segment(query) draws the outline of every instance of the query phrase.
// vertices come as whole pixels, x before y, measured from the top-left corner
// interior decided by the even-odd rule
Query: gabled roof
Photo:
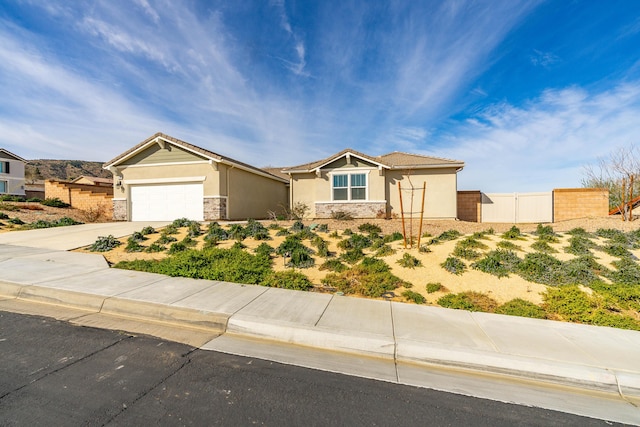
[[[150,146],[160,141],[172,144],[185,150],[199,155],[214,162],[227,164],[262,176],[284,182],[289,181],[259,168],[210,151],[170,136],[159,132],[104,164],[102,168],[107,169],[114,167],[148,148]]]
[[[0,157],[2,157],[1,154],[3,154],[7,156],[16,160],[21,161],[25,163],[28,163],[28,161],[18,156],[3,148],[0,148]]]
[[[283,169],[282,173],[306,173],[313,172],[339,159],[348,155],[357,157],[374,164],[379,167],[389,169],[416,169],[439,168],[461,168],[465,166],[463,161],[399,152],[393,152],[379,156],[370,156],[352,149],[345,149],[340,152],[321,160]]]

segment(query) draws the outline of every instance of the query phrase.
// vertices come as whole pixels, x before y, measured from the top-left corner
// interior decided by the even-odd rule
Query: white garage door
[[[179,184],[137,185],[131,187],[131,221],[172,221],[178,218],[186,218],[199,221],[203,221],[203,185],[200,183]]]

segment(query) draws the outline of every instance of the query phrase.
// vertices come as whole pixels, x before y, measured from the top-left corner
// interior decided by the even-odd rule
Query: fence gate
[[[522,193],[482,193],[481,216],[483,222],[494,223],[498,222],[511,223],[540,223],[553,222],[553,192]]]

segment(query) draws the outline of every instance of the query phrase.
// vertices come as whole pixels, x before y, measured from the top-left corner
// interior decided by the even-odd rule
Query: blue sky
[[[640,0],[466,1],[292,1],[288,0],[240,1],[101,0],[93,1],[0,1],[0,146],[28,159],[71,159],[107,161],[158,131],[257,166],[288,166],[320,159],[348,147],[373,155],[402,151],[462,160],[467,164],[459,176],[459,189],[478,189],[487,192],[546,191],[556,188],[580,186],[584,164],[593,163],[618,147],[640,142]]]

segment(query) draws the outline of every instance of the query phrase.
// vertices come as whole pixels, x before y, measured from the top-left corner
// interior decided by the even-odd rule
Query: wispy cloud
[[[462,125],[442,140],[441,148],[435,151],[436,155],[464,160],[468,165],[458,178],[462,189],[477,189],[477,182],[483,182],[483,191],[546,191],[554,188],[580,186],[582,167],[593,162],[600,156],[605,156],[615,148],[635,142],[640,131],[640,122],[636,119],[640,113],[640,81],[622,84],[609,90],[591,93],[584,88],[574,87],[558,90],[548,90],[522,107],[505,104],[497,105],[487,109],[484,113]]]
[[[530,57],[531,63],[535,66],[541,66],[546,68],[553,64],[558,62],[560,59],[559,57],[550,52],[544,52],[534,49],[533,53]]]

